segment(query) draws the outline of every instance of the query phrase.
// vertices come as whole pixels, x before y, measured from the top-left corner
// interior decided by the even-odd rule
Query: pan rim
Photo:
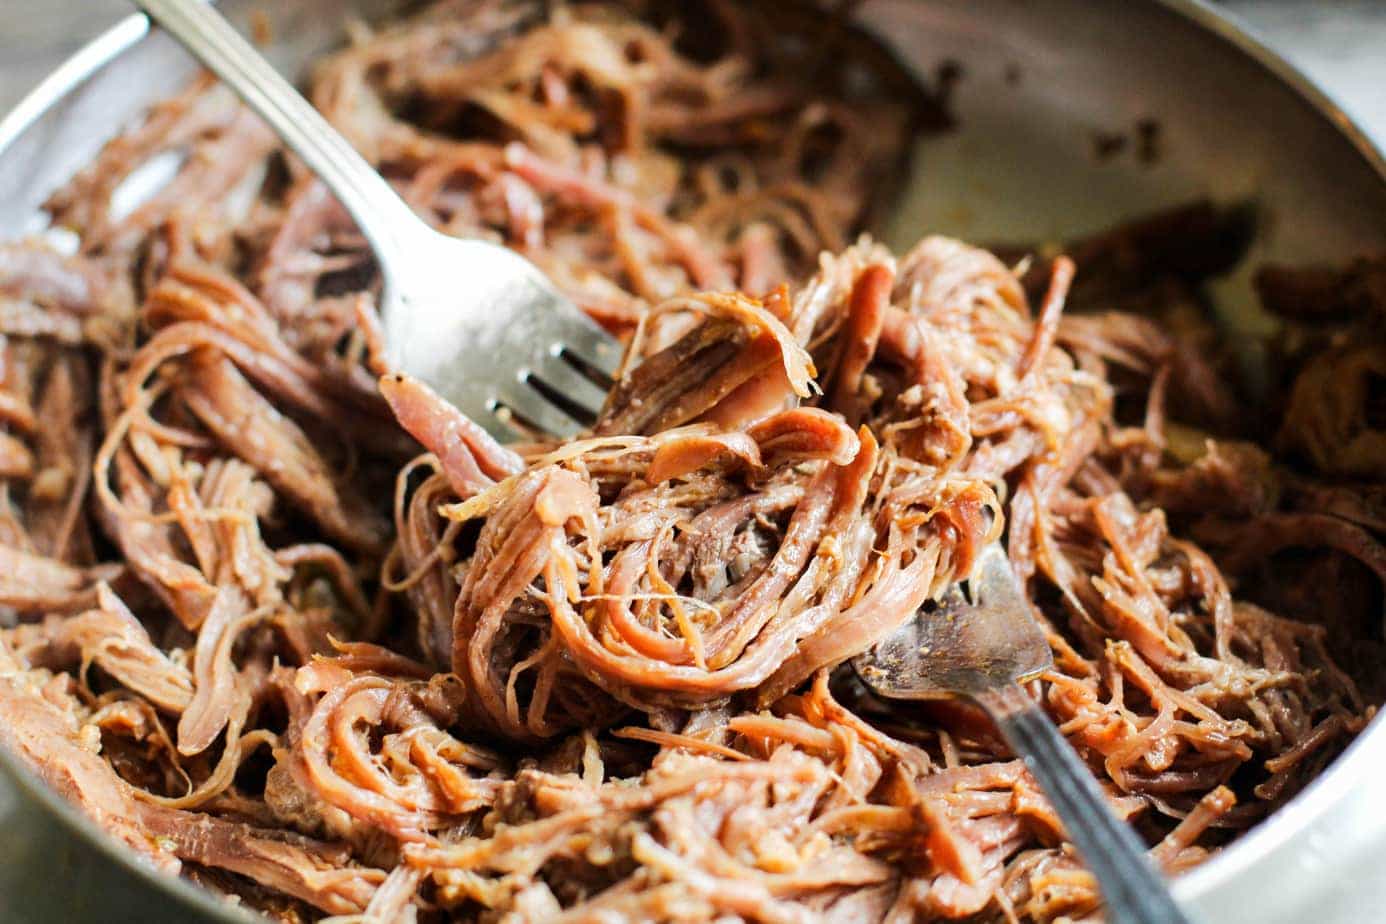
[[[1243,886],[1277,854],[1283,863],[1285,852],[1323,821],[1330,810],[1344,811],[1353,794],[1372,781],[1372,766],[1386,760],[1386,717],[1378,715],[1318,777],[1265,820],[1200,865],[1179,875],[1171,885],[1180,899],[1191,902]],[[1386,151],[1331,97],[1295,65],[1274,50],[1236,17],[1215,8],[1206,0],[1152,0],[1260,67],[1272,80],[1289,89],[1352,146],[1357,155],[1386,187]],[[0,745],[0,765],[7,782],[50,812],[88,847],[166,896],[215,920],[240,924],[260,919],[179,877],[167,875],[145,864],[84,813],[50,787],[19,756]],[[91,77],[140,44],[152,30],[144,13],[128,15],[73,53],[21,98],[0,120],[0,154],[7,150],[42,116]]]

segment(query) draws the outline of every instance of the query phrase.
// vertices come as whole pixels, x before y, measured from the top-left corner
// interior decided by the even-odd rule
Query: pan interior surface
[[[1194,0],[1122,3],[1120,11],[1098,16],[1086,0],[863,0],[854,14],[919,79],[932,87],[947,81],[952,130],[920,137],[910,179],[880,235],[898,249],[933,231],[981,243],[1058,240],[1110,226],[1121,219],[1200,198],[1254,206],[1259,231],[1243,264],[1211,286],[1229,337],[1253,333],[1264,323],[1252,305],[1251,270],[1269,259],[1308,264],[1386,247],[1386,170],[1381,159],[1344,117],[1286,68]],[[1386,758],[1386,733],[1378,719],[1317,783],[1276,815],[1178,883],[1177,893],[1209,920],[1298,921],[1313,911],[1321,921],[1373,920],[1386,897],[1386,884],[1370,864],[1386,840],[1386,791],[1373,781]],[[0,237],[44,232],[41,204],[48,193],[94,155],[102,143],[195,72],[190,59],[165,36],[153,33],[135,16],[69,62],[0,125]],[[300,74],[309,59],[341,42],[340,25],[349,15],[376,21],[410,4],[378,0],[302,0],[270,8],[250,0],[224,0],[219,6],[244,28],[254,14],[267,16],[273,41],[265,51],[285,73]],[[187,885],[161,883],[170,919],[194,915],[245,919]],[[0,810],[16,799],[30,824],[52,812],[56,798],[27,779],[16,789],[0,791]],[[41,856],[22,852],[8,858],[5,884],[53,891]],[[67,863],[118,850],[67,809],[62,818],[88,841]],[[91,913],[92,907],[25,911],[22,899],[10,899],[18,920]],[[125,861],[108,869],[112,877],[133,877],[137,868]],[[1123,139],[1116,153],[1100,153],[1104,139]],[[0,753],[0,763],[13,776],[13,757]],[[46,834],[67,839],[68,831],[55,825]]]

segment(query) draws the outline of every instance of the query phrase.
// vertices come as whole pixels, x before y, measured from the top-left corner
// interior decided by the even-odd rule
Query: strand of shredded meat
[[[1055,667],[1029,687],[1167,872],[1188,869],[1296,794],[1364,727],[1381,699],[1386,578],[1386,295],[1379,261],[1261,271],[1262,301],[1284,321],[1269,389],[1252,402],[1196,288],[1238,259],[1242,218],[1202,202],[1054,249],[1043,260],[932,236],[900,254],[858,236],[886,197],[922,113],[906,111],[888,58],[848,62],[837,42],[722,2],[684,18],[665,7],[450,1],[354,38],[314,70],[311,98],[421,214],[449,233],[504,242],[532,259],[629,349],[600,417],[580,440],[502,447],[422,383],[379,367],[378,281],[365,243],[332,197],[224,90],[205,77],[154,109],[48,200],[54,224],[77,232],[75,254],[38,239],[0,245],[0,742],[157,869],[189,877],[283,920],[445,921],[1055,921],[1100,917],[1099,895],[1042,792],[978,712],[956,703],[905,714],[870,696],[843,665],[968,575],[982,546],[1001,540],[1054,649]],[[174,179],[131,209],[111,204],[126,177],[173,151],[183,156]]]

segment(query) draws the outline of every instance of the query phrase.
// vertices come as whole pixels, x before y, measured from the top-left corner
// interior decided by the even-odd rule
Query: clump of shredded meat
[[[1238,221],[1202,203],[1013,266],[966,243],[933,236],[898,255],[858,235],[902,158],[912,115],[889,101],[889,77],[840,74],[812,44],[717,2],[700,24],[608,6],[448,3],[376,32],[365,28],[314,72],[312,98],[421,213],[452,234],[489,237],[524,252],[630,347],[624,369],[592,431],[576,441],[502,447],[421,383],[379,367],[374,270],[365,244],[334,200],[223,90],[205,79],[154,109],[49,200],[54,221],[79,233],[75,255],[34,240],[0,245],[0,606],[0,741],[140,855],[288,921],[336,914],[368,920],[1050,921],[1100,915],[1098,896],[1042,792],[977,713],[957,704],[907,718],[867,694],[842,665],[969,573],[980,546],[1001,538],[1054,648],[1055,668],[1030,687],[1167,871],[1190,867],[1295,794],[1367,723],[1380,696],[1386,548],[1386,298],[1379,259],[1337,270],[1269,268],[1258,278],[1266,308],[1285,319],[1275,379],[1255,409],[1195,292],[1199,280],[1236,260]],[[186,154],[172,183],[130,211],[114,212],[110,194],[143,165],[171,150]]]

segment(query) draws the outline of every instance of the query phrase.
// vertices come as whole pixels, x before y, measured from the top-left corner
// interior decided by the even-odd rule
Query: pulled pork
[[[984,250],[935,236],[898,255],[858,235],[902,160],[911,125],[885,66],[852,70],[808,36],[715,2],[699,30],[654,8],[448,3],[355,40],[316,69],[312,98],[420,212],[450,233],[494,239],[525,253],[629,346],[625,366],[591,432],[573,442],[500,446],[422,383],[376,366],[375,271],[364,242],[334,200],[224,91],[205,78],[155,109],[49,200],[54,221],[79,233],[75,255],[36,241],[0,245],[0,606],[0,741],[141,856],[288,921],[340,915],[368,920],[1052,921],[1100,915],[1099,896],[1035,783],[977,712],[952,703],[906,718],[868,695],[843,665],[968,575],[980,547],[1001,538],[1054,648],[1055,667],[1030,687],[1168,871],[1190,867],[1293,796],[1368,722],[1383,691],[1382,310],[1379,263],[1262,273],[1265,306],[1284,317],[1281,371],[1255,417],[1196,295],[1198,281],[1234,262],[1242,230],[1206,203],[1145,220],[1018,271]],[[131,207],[120,194],[125,179],[178,151],[182,161],[169,185]]]

